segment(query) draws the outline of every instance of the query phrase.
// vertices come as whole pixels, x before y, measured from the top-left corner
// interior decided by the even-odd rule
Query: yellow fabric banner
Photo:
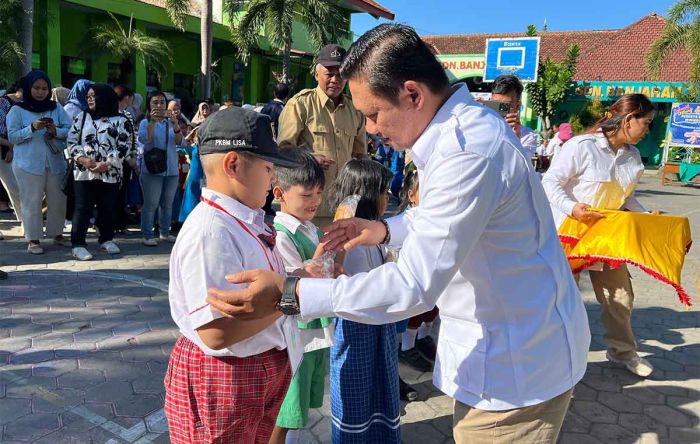
[[[636,266],[660,281],[670,284],[676,289],[681,303],[690,307],[690,297],[681,285],[681,273],[686,254],[692,243],[690,227],[687,217],[595,209],[606,217],[588,225],[570,217],[566,219],[559,229],[559,236],[573,273],[577,273],[591,266],[597,262],[603,262],[614,268],[626,263]]]

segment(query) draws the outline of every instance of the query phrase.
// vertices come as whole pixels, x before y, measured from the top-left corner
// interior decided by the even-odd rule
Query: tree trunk
[[[21,43],[23,54],[24,54],[20,68],[22,76],[32,70],[33,40],[34,8],[34,0],[22,0],[22,4],[23,14],[21,30]]]
[[[292,38],[290,33],[289,37],[285,41],[282,57],[282,82],[286,84],[291,87],[292,86],[291,67],[291,58]]]
[[[211,97],[211,66],[213,38],[212,30],[213,26],[213,7],[212,0],[202,0],[201,19],[201,62],[200,71],[202,99],[206,100]]]

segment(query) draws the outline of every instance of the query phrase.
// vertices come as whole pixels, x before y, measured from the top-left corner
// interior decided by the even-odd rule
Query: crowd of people
[[[214,104],[202,101],[196,114],[190,121],[182,114],[179,100],[160,91],[150,91],[145,102],[145,114],[142,108],[143,97],[124,85],[111,86],[80,78],[69,90],[62,87],[53,88],[50,78],[41,70],[34,70],[23,77],[0,97],[0,143],[2,150],[0,177],[4,197],[2,211],[13,213],[22,226],[29,254],[43,254],[45,246],[41,242],[47,239],[57,246],[72,246],[72,256],[81,261],[93,259],[86,240],[90,226],[96,228],[99,249],[108,254],[117,254],[121,251],[114,239],[115,233],[124,234],[129,225],[140,219],[142,242],[148,246],[156,246],[158,241],[173,242],[180,223],[195,204],[187,193],[186,180],[196,144],[196,128],[213,112]],[[63,238],[64,229],[70,226],[70,240]]]
[[[309,409],[322,406],[326,374],[330,374],[332,442],[400,443],[400,400],[414,401],[419,393],[399,377],[399,360],[421,372],[433,371],[435,386],[455,399],[454,434],[456,442],[556,442],[575,385],[584,375],[590,338],[586,312],[556,232],[566,216],[590,223],[602,216],[590,208],[647,211],[633,196],[644,167],[635,145],[647,134],[655,109],[643,94],[624,95],[587,133],[574,136],[568,123],[559,124],[550,140],[543,143],[518,119],[523,86],[515,76],[502,76],[493,85],[493,100],[510,103],[509,112],[501,116],[474,100],[464,85],[450,86],[441,65],[411,27],[383,24],[364,34],[348,51],[336,44],[322,47],[315,70],[317,88],[303,90],[290,98],[288,85],[276,85],[273,100],[260,110],[202,102],[191,121],[182,115],[179,102],[160,91],[149,92],[142,115],[140,97],[128,88],[79,80],[72,89],[54,88],[45,72],[32,71],[0,99],[1,178],[32,254],[42,254],[44,236],[58,246],[70,243],[62,235],[66,219],[71,220],[71,250],[78,261],[92,259],[85,237],[91,224],[97,228],[99,248],[112,255],[121,252],[113,237],[127,226],[132,209],[139,206],[142,243],[149,246],[172,241],[169,293],[172,315],[182,334],[173,349],[165,380],[165,408],[172,442],[295,443],[308,422]],[[627,268],[604,266],[589,272],[608,338],[608,359],[645,378],[654,370],[638,353],[630,321],[634,296]],[[336,221],[322,231],[314,222],[328,223],[338,207],[350,196],[359,196],[353,218]],[[384,219],[392,194],[399,206],[396,216]],[[540,155],[552,163],[538,172],[532,160]],[[438,315],[441,325],[439,341],[432,339]]]

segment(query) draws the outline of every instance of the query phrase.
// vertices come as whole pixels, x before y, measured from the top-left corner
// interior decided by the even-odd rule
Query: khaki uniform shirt
[[[345,95],[338,106],[318,87],[314,89],[302,90],[288,101],[279,119],[279,131],[277,139],[280,149],[305,146],[314,153],[324,155],[334,160],[335,164],[325,171],[326,183],[322,203],[317,213],[317,217],[332,217],[332,211],[329,204],[330,191],[338,173],[348,161],[355,157],[363,157],[367,155],[367,142],[364,116],[354,107],[350,98]]]

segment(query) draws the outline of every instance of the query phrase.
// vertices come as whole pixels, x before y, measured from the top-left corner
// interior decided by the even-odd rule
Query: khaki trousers
[[[629,272],[625,264],[616,269],[612,269],[606,263],[602,271],[589,271],[591,281],[596,297],[602,308],[602,320],[608,345],[608,352],[614,358],[622,360],[630,360],[636,356],[636,343],[631,324],[631,314],[633,306],[634,296]]]
[[[453,420],[453,431],[454,439],[457,444],[552,444],[556,443],[573,392],[573,388],[558,396],[536,405],[516,409],[501,411],[487,411],[474,408],[455,400]]]
[[[42,210],[42,201],[45,194],[47,207],[46,230],[46,237],[52,238],[63,233],[66,209],[66,196],[62,190],[63,175],[52,175],[46,170],[43,175],[35,175],[27,173],[17,167],[13,168],[19,189],[23,224],[25,240],[43,240],[44,224]]]

